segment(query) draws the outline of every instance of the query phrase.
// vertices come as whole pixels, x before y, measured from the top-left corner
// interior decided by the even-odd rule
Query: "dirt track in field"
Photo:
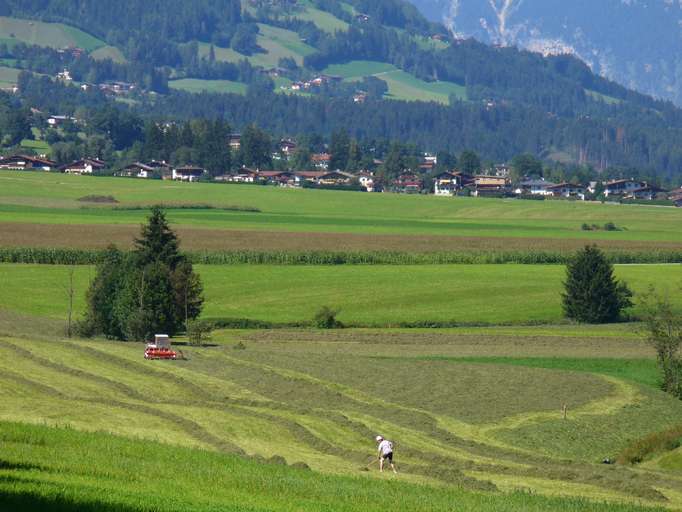
[[[391,251],[423,253],[444,251],[524,251],[535,250],[558,251],[573,251],[589,243],[595,243],[604,249],[632,251],[665,251],[682,250],[682,243],[672,242],[613,241],[599,241],[580,239],[454,237],[426,235],[370,235],[343,233],[321,233],[246,231],[178,227],[177,231],[186,250],[225,250],[282,251]],[[122,247],[129,247],[139,232],[139,227],[134,225],[107,225],[0,223],[0,247],[103,248],[112,243]]]

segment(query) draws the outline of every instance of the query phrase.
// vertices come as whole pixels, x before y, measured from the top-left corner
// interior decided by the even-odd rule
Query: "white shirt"
[[[379,444],[378,449],[382,455],[386,455],[393,452],[393,445],[390,441],[386,440],[384,440]]]

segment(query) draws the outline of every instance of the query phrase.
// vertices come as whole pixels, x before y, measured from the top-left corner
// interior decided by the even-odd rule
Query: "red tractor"
[[[155,341],[146,345],[144,354],[144,358],[150,360],[176,360],[179,354],[171,349],[171,343],[168,335],[155,335]]]

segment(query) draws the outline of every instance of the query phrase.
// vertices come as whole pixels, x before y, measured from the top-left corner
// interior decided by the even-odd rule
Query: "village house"
[[[48,117],[47,122],[48,126],[55,127],[60,126],[68,122],[76,122],[76,118],[70,116],[62,115],[56,115]]]
[[[133,92],[136,88],[135,84],[119,81],[110,81],[103,83],[99,84],[99,87],[102,92],[108,95],[124,95]]]
[[[417,194],[421,192],[423,188],[423,180],[418,175],[411,173],[407,173],[400,176],[392,182],[392,187],[395,192],[409,194]]]
[[[81,175],[86,174],[93,174],[94,171],[99,171],[107,167],[104,161],[98,159],[84,158],[85,159],[78,160],[62,166],[60,170],[67,174]]]
[[[289,157],[296,151],[297,147],[297,143],[290,139],[284,139],[280,141],[279,148],[281,153]]]
[[[69,82],[73,81],[73,79],[68,69],[64,69],[62,72],[57,73],[56,78],[56,80],[60,81]]]
[[[547,188],[551,195],[555,197],[572,198],[576,198],[584,201],[587,191],[586,187],[569,183],[561,183]]]
[[[228,181],[236,183],[254,183],[258,180],[259,172],[255,170],[245,167],[243,167],[237,171],[236,174],[227,175],[224,177],[215,178],[219,181]]]
[[[443,172],[434,177],[434,194],[437,196],[455,196],[458,190],[462,189],[462,184],[461,175],[453,172]]]
[[[331,155],[327,153],[319,153],[311,155],[311,161],[314,167],[318,169],[327,170],[329,166],[331,159]]]
[[[646,183],[638,180],[628,179],[621,179],[608,182],[604,185],[604,197],[619,196],[623,196],[634,191],[634,190],[641,189],[647,186]]]
[[[535,179],[533,180],[526,180],[519,183],[514,191],[515,194],[520,195],[531,195],[550,196],[554,193],[549,189],[557,184],[540,179]]]
[[[357,172],[356,177],[359,182],[361,186],[365,188],[367,192],[374,192],[375,188],[375,182],[374,175],[370,172],[366,171],[362,171],[358,173]]]
[[[678,188],[669,192],[669,198],[673,203],[674,205],[678,207],[682,207],[682,188]]]
[[[480,176],[475,176],[473,180],[472,194],[477,197],[492,196],[499,196],[509,191],[509,180],[504,177],[482,175]]]
[[[188,165],[183,167],[174,168],[172,171],[172,180],[177,181],[196,182],[207,173],[206,169],[199,167]]]
[[[291,171],[259,171],[257,174],[257,180],[282,187],[296,187],[300,185],[301,178]]]
[[[495,176],[500,177],[509,178],[511,174],[511,169],[508,165],[504,164],[496,164],[491,170],[491,174]]]
[[[365,92],[358,92],[353,95],[353,99],[354,103],[364,103],[369,95]]]
[[[21,155],[8,156],[0,159],[0,169],[11,170],[37,170],[50,171],[56,168],[56,162],[43,158]]]
[[[662,194],[665,198],[664,190],[654,186],[649,185],[633,190],[625,194],[624,199],[639,200],[652,201],[658,198],[656,197]]]
[[[135,162],[114,173],[117,176],[124,177],[128,177],[141,178],[146,179],[151,178],[155,170],[155,168],[149,165],[139,162]]]
[[[356,179],[355,175],[342,171],[333,171],[324,173],[316,179],[316,182],[321,185],[330,186],[334,186],[347,185]]]
[[[228,144],[232,152],[233,151],[239,151],[241,147],[241,135],[239,134],[231,134],[228,139]]]

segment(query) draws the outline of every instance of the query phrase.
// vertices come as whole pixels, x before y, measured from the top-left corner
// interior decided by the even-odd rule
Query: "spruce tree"
[[[621,317],[623,310],[632,306],[631,298],[632,293],[625,283],[616,280],[613,273],[613,267],[608,261],[602,251],[595,246],[587,246],[572,259],[567,268],[567,278],[564,284],[563,305],[565,317],[581,322],[598,324],[618,321]]]
[[[191,263],[179,250],[179,241],[169,226],[161,207],[154,207],[146,225],[142,227],[140,238],[135,240],[135,250],[129,254],[122,253],[114,248],[109,249],[88,292],[88,309],[85,320],[80,328],[81,334],[102,334],[109,337],[125,340],[148,340],[158,333],[173,335],[187,327],[188,321],[196,319],[201,312],[203,301],[201,280],[194,271]]]
[[[176,235],[170,228],[163,211],[160,206],[154,206],[151,211],[147,224],[142,226],[140,238],[135,239],[135,255],[137,259],[137,265],[141,268],[151,263],[160,262],[168,266],[171,270],[175,270],[176,266],[186,258],[179,252],[179,243]]]

